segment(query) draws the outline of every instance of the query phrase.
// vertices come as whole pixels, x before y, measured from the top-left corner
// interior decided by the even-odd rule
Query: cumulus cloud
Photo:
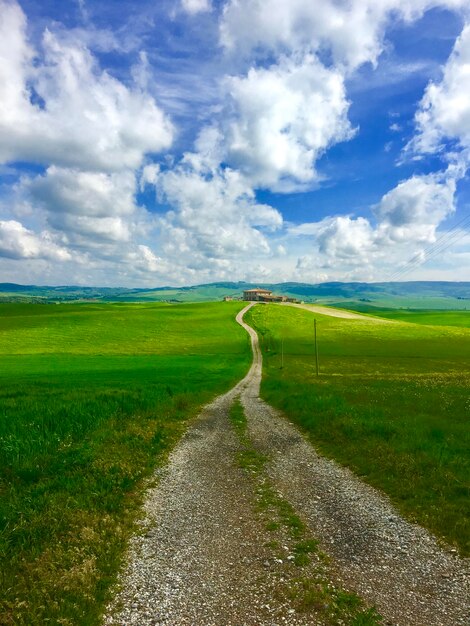
[[[52,166],[47,169],[45,174],[34,179],[29,184],[29,190],[35,200],[42,203],[49,211],[57,213],[64,212],[75,215],[86,215],[94,217],[106,217],[112,215],[118,215],[123,216],[130,215],[136,211],[136,207],[134,199],[135,187],[135,177],[133,172],[128,171],[117,174],[109,174],[101,172],[90,172]]]
[[[22,187],[29,194],[32,204],[43,209],[49,226],[67,235],[69,242],[92,247],[99,241],[107,240],[117,242],[130,240],[139,219],[144,219],[145,213],[137,207],[134,197],[136,184],[134,173],[130,171],[110,174],[99,172],[84,172],[76,169],[62,168],[51,166],[44,175],[22,181]]]
[[[429,243],[435,240],[436,227],[455,210],[454,201],[456,186],[456,179],[452,169],[447,172],[425,176],[415,176],[399,184],[384,196],[376,208],[375,213],[379,223],[378,236],[381,240],[406,243],[419,242]]]
[[[308,238],[318,255],[307,254],[298,267],[318,271],[325,268],[332,270],[340,268],[344,272],[360,268],[365,278],[372,277],[372,267],[389,267],[406,259],[413,253],[417,261],[421,253],[425,261],[424,248],[436,240],[436,231],[445,219],[455,211],[455,195],[458,172],[451,168],[445,172],[424,176],[414,176],[400,183],[383,197],[374,209],[376,224],[363,217],[339,216],[326,218],[318,222],[302,224],[290,228],[289,235],[295,238]]]
[[[229,0],[225,8],[220,30],[221,41],[227,50],[246,55],[265,55],[270,52],[282,53],[296,51],[317,53],[326,51],[330,53],[334,64],[339,65],[349,71],[366,62],[375,63],[384,46],[384,28],[392,15],[407,21],[418,19],[424,11],[435,6],[458,8],[467,6],[466,0],[324,0],[317,2],[305,0]]]
[[[129,267],[129,275],[133,278],[141,276],[144,280],[148,280],[149,274],[157,280],[172,281],[172,284],[182,284],[184,279],[191,274],[181,265],[157,255],[149,246],[141,244],[128,250],[124,256],[126,265]]]
[[[362,217],[354,219],[348,216],[340,216],[330,220],[327,220],[317,235],[318,248],[321,253],[339,260],[344,259],[354,259],[354,263],[363,263],[374,244],[374,232],[368,220]]]
[[[442,79],[438,82],[430,82],[421,101],[416,117],[418,133],[407,149],[425,153],[440,151],[442,142],[447,139],[455,140],[460,148],[470,151],[470,23],[463,30],[456,42],[452,54],[444,67]]]
[[[244,75],[226,76],[223,81],[225,101],[219,120],[201,129],[194,146],[195,150],[184,155],[183,163],[197,170],[210,170],[224,164],[241,173],[244,179],[253,189],[266,188],[279,192],[288,192],[308,187],[322,178],[315,168],[316,161],[328,148],[336,143],[350,139],[355,134],[347,116],[349,105],[345,92],[344,77],[341,72],[326,68],[313,54],[291,57],[282,56],[277,62],[266,67],[251,67]]]
[[[154,180],[161,196],[175,208],[162,218],[161,223],[163,246],[165,253],[171,257],[182,255],[190,266],[201,265],[210,260],[216,260],[219,265],[224,260],[237,258],[241,253],[258,255],[269,254],[270,247],[265,233],[276,230],[282,226],[282,217],[278,211],[267,205],[257,203],[252,189],[240,173],[227,168],[218,168],[210,172],[202,172],[183,164],[171,171],[154,173]]]
[[[184,10],[190,14],[194,14],[202,12],[206,12],[211,10],[211,4],[210,0],[182,0],[182,6]]]
[[[12,259],[44,259],[56,261],[66,261],[72,258],[70,252],[65,248],[56,244],[51,233],[43,230],[39,235],[24,227],[20,222],[13,220],[0,221],[0,257],[4,257]]]
[[[48,31],[44,32],[41,55],[37,57],[27,41],[25,15],[17,4],[0,0],[0,161],[20,160],[109,171],[139,167],[146,153],[159,151],[171,145],[173,133],[172,126],[152,97],[137,88],[132,89],[101,69],[87,48],[80,42],[64,34],[60,37]]]
[[[285,179],[301,183],[310,183],[315,177],[314,164],[321,153],[330,145],[350,138],[353,133],[347,117],[349,104],[346,99],[343,78],[340,73],[325,68],[315,57],[309,55],[299,60],[283,58],[279,63],[268,68],[251,68],[246,77],[233,77],[226,81],[234,109],[234,118],[229,122],[226,134],[226,158],[229,163],[244,173],[256,187],[280,188]]]
[[[318,52],[323,44],[330,49],[335,63],[358,65],[377,56],[380,51],[380,44],[376,31],[377,14],[383,15],[382,3],[356,2],[340,3],[327,0],[321,3],[313,3],[308,0],[293,0],[287,3],[282,0],[230,0],[226,6],[221,27],[221,42],[229,50],[249,55],[258,52],[265,55],[267,51],[301,51]]]

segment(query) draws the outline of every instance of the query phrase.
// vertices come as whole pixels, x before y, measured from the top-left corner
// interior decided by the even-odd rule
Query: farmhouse
[[[255,289],[248,289],[243,292],[243,300],[246,301],[269,302],[284,302],[299,303],[300,301],[294,298],[289,298],[285,296],[275,295],[269,290],[261,288],[257,288]]]
[[[243,300],[248,301],[266,301],[267,299],[272,297],[272,291],[265,289],[259,288],[254,289],[248,289],[243,292]]]

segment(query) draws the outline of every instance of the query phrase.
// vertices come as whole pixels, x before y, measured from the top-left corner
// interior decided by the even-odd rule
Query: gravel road
[[[351,319],[364,321],[368,321],[372,323],[396,323],[395,321],[383,318],[363,315],[356,313],[319,305],[309,304],[283,303],[280,306],[287,306],[299,308],[331,317],[346,319]]]
[[[279,499],[291,505],[304,521],[307,533],[319,540],[322,550],[332,558],[328,571],[330,585],[356,592],[370,606],[375,605],[387,624],[409,626],[453,626],[470,624],[468,562],[440,546],[426,531],[403,520],[386,498],[337,464],[318,455],[296,428],[259,398],[262,362],[256,333],[241,320],[249,305],[236,318],[252,337],[253,363],[247,376],[230,391],[205,407],[171,455],[166,469],[157,471],[155,485],[147,492],[142,531],[133,538],[115,597],[104,618],[105,625],[240,626],[310,625],[327,623],[325,609],[317,603],[305,609],[291,591],[296,581],[318,575],[320,557],[314,556],[301,570],[292,562],[295,544],[286,529],[268,530],[270,510],[260,511],[256,497],[267,483]],[[262,471],[251,474],[237,462],[245,446],[230,422],[230,409],[236,399],[240,398],[248,421],[247,436],[265,460]],[[340,617],[332,621],[328,623],[344,624]]]

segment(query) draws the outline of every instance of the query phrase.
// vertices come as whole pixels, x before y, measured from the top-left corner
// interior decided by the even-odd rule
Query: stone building
[[[299,303],[300,301],[294,298],[289,298],[286,296],[279,295],[275,295],[269,290],[261,288],[257,288],[253,289],[248,289],[243,292],[243,301],[267,302],[271,302],[280,303],[284,302]]]

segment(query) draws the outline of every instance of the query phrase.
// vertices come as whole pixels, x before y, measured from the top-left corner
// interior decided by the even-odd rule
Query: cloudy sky
[[[129,286],[179,285],[226,280],[323,282],[329,280],[470,280],[470,2],[466,0],[93,0],[0,0],[0,282]]]

